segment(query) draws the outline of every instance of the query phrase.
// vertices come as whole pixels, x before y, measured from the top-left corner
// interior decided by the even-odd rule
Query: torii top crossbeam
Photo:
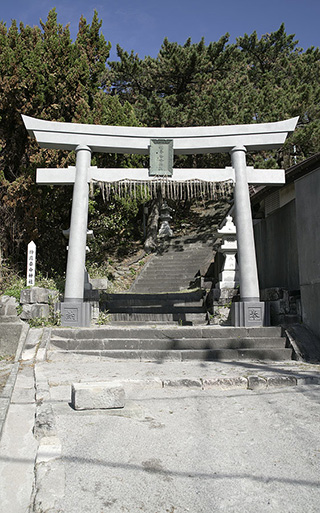
[[[46,121],[22,115],[22,117],[29,134],[35,137],[41,147],[45,148],[73,150],[80,145],[88,145],[93,152],[121,153],[149,154],[150,139],[155,138],[173,139],[173,150],[175,154],[195,154],[228,152],[238,146],[245,146],[250,151],[266,150],[279,148],[284,142],[288,134],[294,131],[298,118],[294,118],[284,121],[270,123],[237,125],[170,128],[111,126]]]

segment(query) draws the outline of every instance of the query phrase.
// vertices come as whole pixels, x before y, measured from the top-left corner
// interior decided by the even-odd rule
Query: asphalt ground
[[[320,366],[296,362],[136,362],[39,350],[40,330],[31,330],[28,348],[23,352],[0,444],[0,511],[8,513],[139,512],[160,513],[263,512],[291,513],[319,512],[320,505]],[[75,411],[71,405],[71,383],[111,381],[121,382],[126,393],[125,405],[122,409]]]

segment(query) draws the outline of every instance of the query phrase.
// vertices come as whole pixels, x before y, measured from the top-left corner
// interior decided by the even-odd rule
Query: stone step
[[[154,266],[148,268],[145,273],[148,274],[150,273],[155,274],[153,273],[167,272],[171,274],[179,273],[181,274],[185,273],[196,272],[199,270],[199,266],[187,266],[183,265],[183,267],[181,264],[173,266],[173,265],[168,266],[160,264],[156,265],[152,265]]]
[[[186,305],[182,306],[168,305],[139,305],[125,306],[122,304],[109,303],[111,304],[107,304],[107,313],[126,313],[131,314],[135,313],[144,314],[144,313],[149,315],[154,314],[181,314],[202,313],[206,313],[206,309],[201,305]]]
[[[102,303],[111,307],[116,307],[116,308],[125,306],[130,307],[161,307],[165,308],[168,307],[172,308],[181,307],[198,307],[203,306],[203,299],[198,301],[182,302],[176,302],[165,300],[166,301],[154,300],[130,300],[127,302],[123,302],[123,300],[102,301]]]
[[[148,265],[151,266],[158,262],[170,263],[175,264],[177,261],[177,259],[181,260],[189,264],[193,262],[193,263],[197,265],[202,262],[204,262],[213,258],[213,252],[207,249],[203,251],[194,249],[193,251],[188,253],[184,252],[175,252],[171,254],[166,254],[159,256],[154,256],[153,259],[149,261]]]
[[[199,306],[203,304],[204,299],[186,301],[174,300],[164,298],[164,299],[153,297],[152,296],[145,298],[146,297],[139,298],[139,294],[137,294],[137,297],[128,300],[118,299],[117,298],[113,299],[108,299],[102,302],[109,305],[144,306],[166,306],[170,305],[171,307],[180,306]],[[140,295],[144,296],[143,294]]]
[[[239,350],[256,349],[281,349],[285,348],[286,340],[283,338],[264,338],[256,339],[252,338],[236,339],[223,338],[217,339],[204,338],[168,340],[169,339],[138,339],[126,338],[92,339],[80,340],[56,337],[51,339],[51,345],[57,348],[68,351],[83,350],[156,350],[160,351],[181,350],[200,350],[204,351],[211,350],[216,350],[235,349]]]
[[[169,277],[164,274],[161,278],[160,276],[154,277],[150,276],[146,276],[142,279],[137,281],[134,285],[144,285],[147,287],[152,286],[159,287],[167,285],[175,284],[177,286],[177,290],[173,290],[172,292],[178,291],[179,291],[179,285],[184,284],[188,284],[195,279],[195,276],[190,275],[186,276],[175,276]],[[170,290],[163,289],[163,292],[171,292]]]
[[[166,284],[162,287],[159,285],[155,285],[151,284],[146,287],[143,285],[134,287],[130,290],[137,292],[137,293],[141,292],[158,293],[162,292],[164,288],[168,291],[171,292],[179,292],[180,290],[184,291],[184,290],[188,289],[190,282],[187,282],[183,283],[181,282],[177,284]]]
[[[171,280],[171,282],[167,282],[163,280],[160,280],[160,284],[158,281],[150,282],[146,285],[143,283],[139,284],[139,281],[130,291],[135,292],[138,294],[142,293],[157,294],[163,292],[164,287],[167,292],[177,293],[186,291],[187,290],[192,290],[191,286],[192,280],[184,281],[181,280],[177,282]]]
[[[291,360],[292,356],[292,348],[282,348],[280,349],[242,349],[200,350],[188,350],[184,351],[178,350],[163,351],[155,350],[82,350],[75,350],[74,353],[84,355],[88,355],[120,359],[137,359],[141,361],[150,361],[154,360],[159,361],[185,361],[189,360],[210,361],[218,361],[229,360],[233,361],[246,360],[255,360],[280,361]]]
[[[207,325],[206,312],[200,313],[110,313],[110,319],[112,322],[121,321],[126,321],[129,325],[132,321],[137,322],[152,322],[156,324],[166,322],[170,324],[174,322],[182,326],[187,325],[187,326],[200,325]]]
[[[143,282],[148,283],[153,283],[158,284],[156,283],[162,284],[160,283],[166,282],[170,283],[173,281],[179,283],[180,281],[184,282],[188,282],[192,281],[195,277],[195,274],[175,273],[171,273],[169,274],[164,272],[164,273],[157,272],[157,273],[152,274],[148,274],[148,275],[144,277]]]
[[[68,328],[58,327],[50,329],[52,338],[83,339],[104,339],[117,338],[150,339],[171,339],[175,340],[179,339],[212,338],[229,338],[234,339],[253,338],[258,339],[262,338],[281,337],[282,331],[281,327],[229,327],[214,326],[192,327],[177,327],[173,326],[163,327],[146,327],[142,326],[132,327],[127,327],[102,326],[95,328]]]
[[[192,359],[203,360],[238,360],[242,359],[281,360],[289,360],[292,355],[292,349],[286,346],[286,338],[282,337],[280,327],[243,328],[200,326],[149,326],[145,321],[142,326],[106,326],[98,328],[78,328],[74,329],[60,328],[51,328],[51,349],[59,351],[72,351],[80,354],[97,355],[113,358],[132,358],[142,360],[188,360]]]
[[[196,301],[201,299],[204,294],[203,290],[198,289],[196,290],[188,291],[184,292],[162,293],[157,294],[139,293],[141,294],[128,292],[129,293],[110,293],[105,296],[106,300],[113,301],[120,301],[127,302],[138,301],[156,302],[160,301],[175,302],[177,301],[182,302]]]

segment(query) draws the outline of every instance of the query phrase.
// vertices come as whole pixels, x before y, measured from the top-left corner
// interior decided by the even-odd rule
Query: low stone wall
[[[268,302],[270,306],[270,325],[275,326],[283,324],[301,323],[301,301],[299,291],[289,291],[283,288],[269,288],[261,291],[261,301]],[[235,297],[239,294],[239,289],[224,289],[212,288],[209,292],[206,299],[206,305],[208,313],[208,320],[211,325],[231,325],[230,311],[232,302],[238,299]]]
[[[16,352],[21,334],[23,325],[17,314],[18,303],[14,297],[6,296],[2,296],[0,299],[0,357],[14,356]]]
[[[224,289],[212,288],[209,292],[206,299],[206,305],[208,313],[208,320],[209,324],[214,325],[231,326],[231,315],[230,311],[232,302],[234,297],[238,295],[239,291],[238,289]]]
[[[58,292],[53,290],[48,289],[39,287],[33,287],[29,289],[25,289],[21,292],[20,299],[20,303],[23,309],[20,315],[20,319],[24,320],[28,320],[36,318],[48,318],[50,314],[50,304],[52,304],[58,300]]]
[[[282,288],[269,288],[261,290],[261,300],[264,301],[269,302],[270,306],[270,317],[271,325],[276,326],[282,324],[286,324],[301,323],[301,300],[299,291],[291,292]]]

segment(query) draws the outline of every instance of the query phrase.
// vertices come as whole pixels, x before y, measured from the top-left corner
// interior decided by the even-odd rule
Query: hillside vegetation
[[[28,135],[21,120],[21,114],[55,121],[134,126],[191,126],[270,122],[299,116],[298,128],[279,151],[248,155],[248,163],[257,167],[287,167],[320,151],[320,53],[318,48],[301,49],[293,35],[287,35],[283,24],[277,31],[258,38],[256,33],[239,37],[236,44],[230,44],[228,33],[216,42],[193,42],[188,39],[183,46],[165,39],[156,58],[143,58],[118,47],[118,62],[109,62],[110,45],[102,33],[102,23],[96,12],[90,24],[81,17],[76,40],[71,41],[69,28],[57,24],[57,12],[53,9],[39,26],[31,27],[13,21],[10,27],[0,22],[0,214],[1,218],[0,237],[3,276],[8,268],[24,271],[26,258],[26,245],[33,239],[37,245],[39,270],[49,275],[62,275],[65,269],[66,251],[62,231],[69,226],[72,187],[63,186],[36,186],[35,181],[36,167],[63,167],[74,164],[75,154],[67,152],[41,149]],[[114,190],[107,202],[103,200],[100,189],[92,188],[89,211],[89,227],[94,230],[95,238],[90,244],[89,265],[106,266],[115,255],[120,258],[141,241],[143,205],[150,205],[151,199],[138,192],[134,197],[128,194],[120,196]],[[147,157],[128,155],[94,154],[92,165],[107,167],[148,167]],[[175,158],[175,167],[216,167],[229,165],[229,155],[191,155]],[[178,222],[187,219],[190,202],[180,200],[174,206]]]

